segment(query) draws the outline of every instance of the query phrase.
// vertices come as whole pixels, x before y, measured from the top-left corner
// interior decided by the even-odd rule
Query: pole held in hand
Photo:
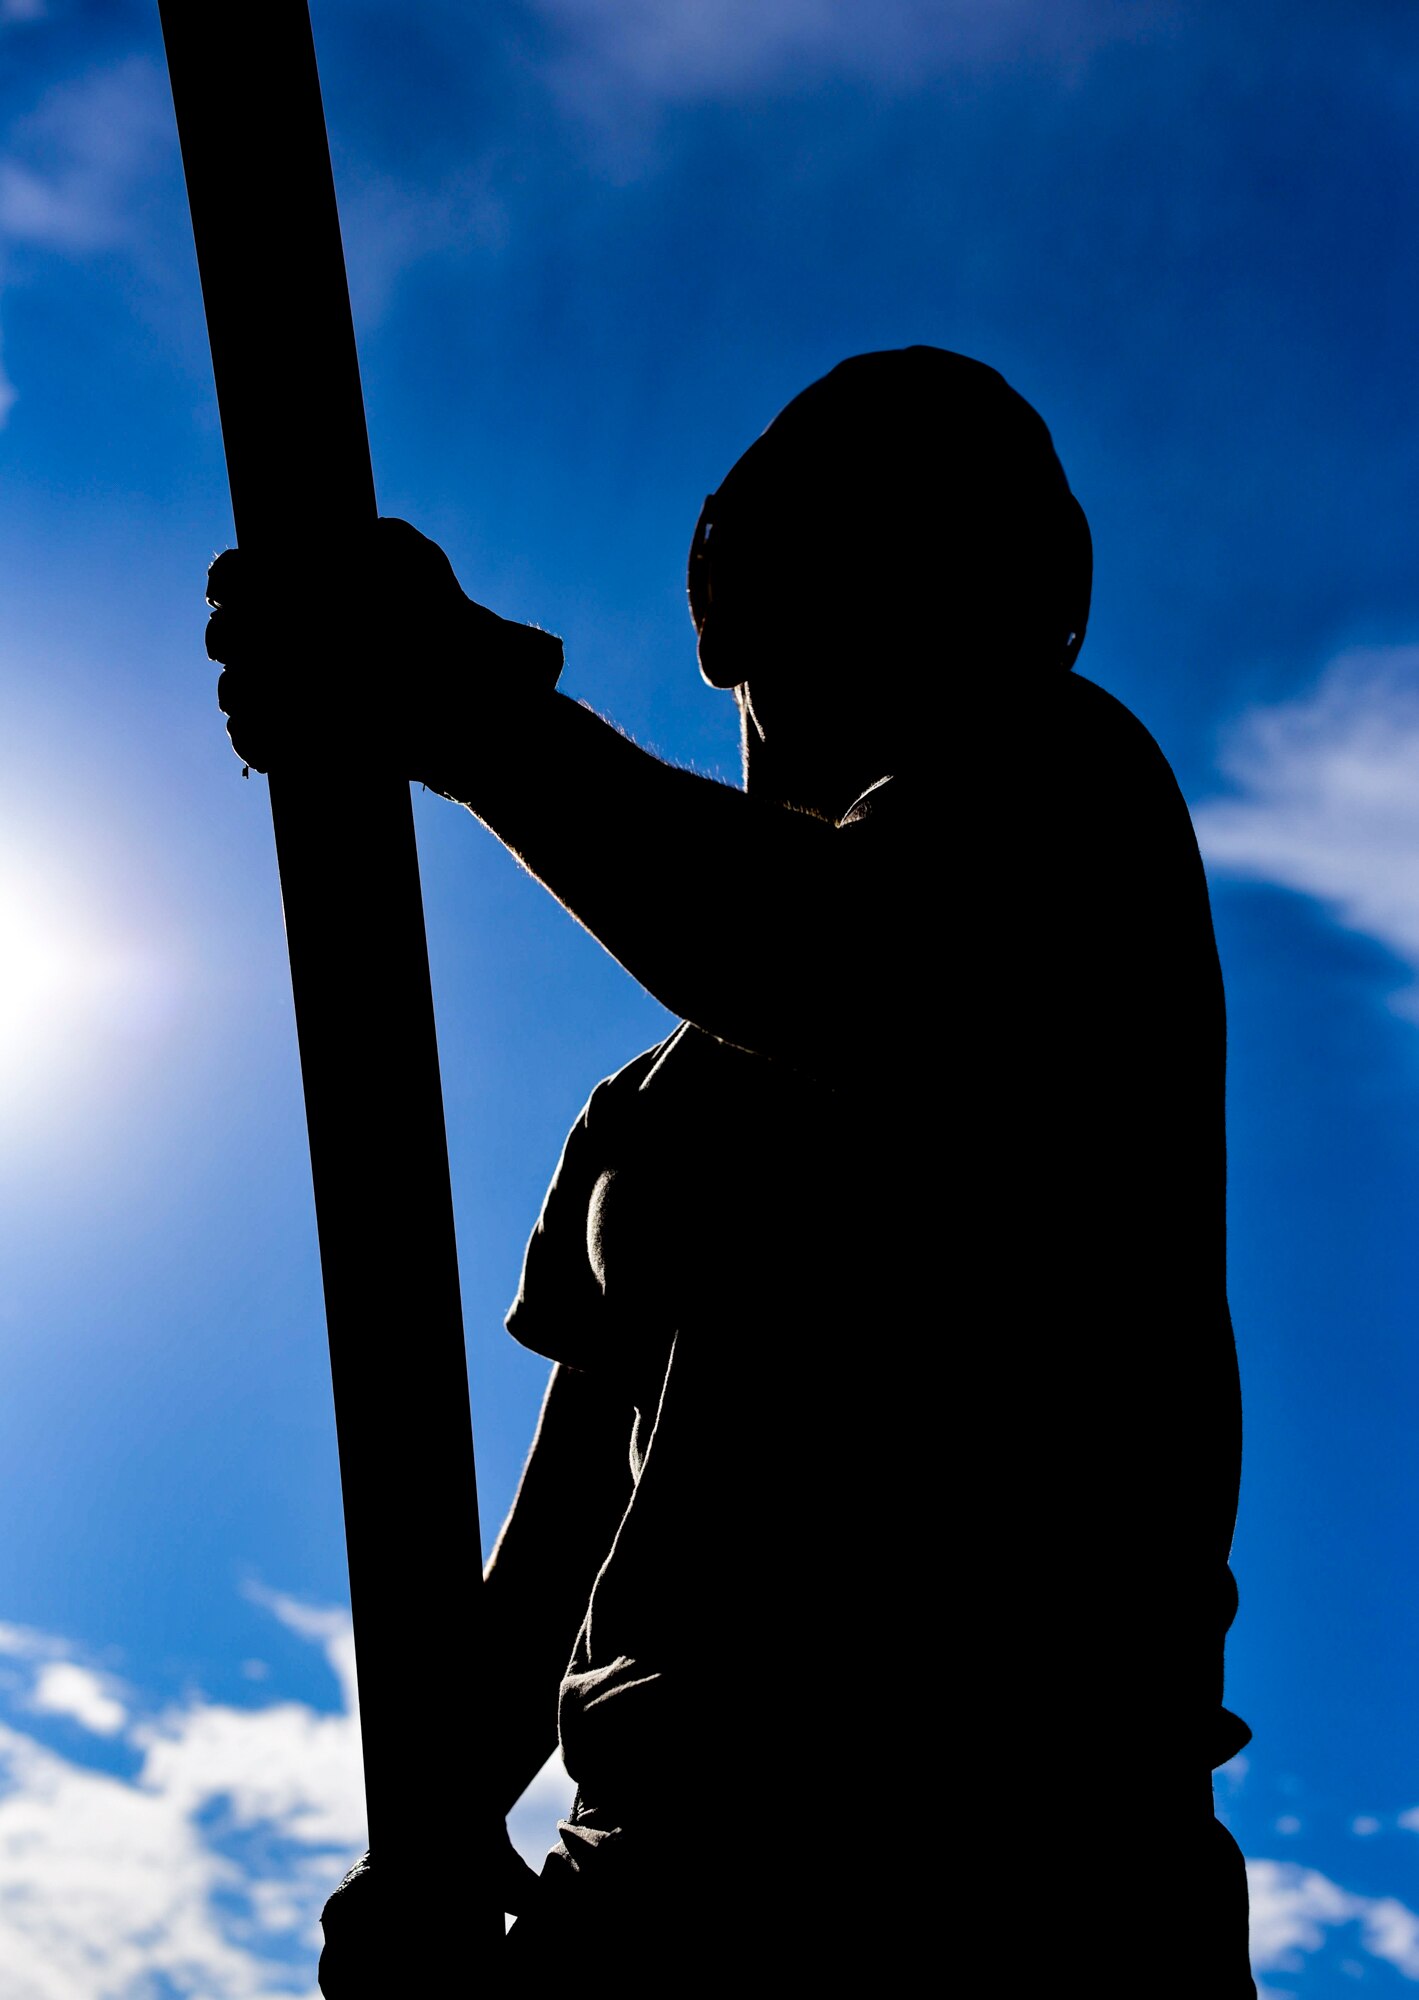
[[[326,768],[273,769],[270,786],[306,1106],[331,1361],[352,1600],[370,1839],[397,1946],[402,1990],[432,1995],[455,1976],[441,1955],[455,1930],[460,1985],[502,1940],[501,1912],[469,1912],[449,1833],[473,1833],[491,1802],[479,1800],[471,1746],[456,1728],[428,1740],[430,1664],[458,1690],[458,1711],[475,1711],[481,1554],[452,1200],[409,785],[332,760]],[[376,504],[334,189],[306,0],[254,0],[222,9],[208,0],[159,0],[214,367],[238,545],[284,573],[293,610],[325,589],[342,545],[375,521]],[[348,663],[301,658],[290,671],[341,676],[348,695]]]

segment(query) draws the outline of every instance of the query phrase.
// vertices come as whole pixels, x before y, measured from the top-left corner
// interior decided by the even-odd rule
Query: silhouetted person
[[[556,1363],[532,1454],[487,1575],[491,1710],[475,1723],[508,1808],[559,1740],[579,1797],[538,1880],[504,1854],[469,1861],[507,1877],[509,1990],[712,1989],[745,1972],[838,1991],[900,1992],[924,1980],[974,1992],[1249,1995],[1241,1857],[1212,1817],[1209,1772],[1247,1739],[1221,1702],[1240,1415],[1224,1273],[1223,998],[1204,880],[1185,806],[1158,747],[1119,703],[1074,673],[1092,581],[1089,534],[1039,417],[988,367],[923,347],[848,360],[789,404],[707,501],[690,558],[690,593],[704,678],[734,692],[743,719],[744,792],[669,767],[519,669],[520,633],[466,600],[439,550],[394,521],[351,557],[359,589],[334,619],[372,662],[352,684],[350,812],[359,812],[358,767],[379,758],[467,805],[683,1025],[594,1091],[570,1135],[529,1248],[510,1330]],[[325,725],[264,663],[278,647],[256,583],[229,554],[213,567],[211,648],[237,751],[258,767],[293,755]],[[334,1899],[322,1977],[331,2000],[364,1994],[378,1920],[375,1870]]]

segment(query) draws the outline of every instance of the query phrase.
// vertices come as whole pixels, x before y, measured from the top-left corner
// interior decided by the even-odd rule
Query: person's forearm
[[[403,522],[381,521],[368,545],[349,553],[365,565],[342,600],[335,634],[320,626],[321,646],[349,653],[337,731],[330,728],[329,691],[272,668],[301,651],[311,621],[230,550],[209,571],[208,653],[226,665],[217,687],[234,748],[256,770],[332,762],[352,753],[427,784],[469,807],[642,985],[676,1015],[742,1047],[798,1058],[833,1039],[845,976],[855,971],[882,901],[880,885],[857,882],[833,823],[676,768],[640,749],[589,709],[549,689],[561,642],[500,618],[465,598],[443,553]],[[828,801],[843,810],[882,770],[865,768],[833,782]]]
[[[633,1410],[627,1398],[581,1372],[559,1367],[553,1373],[517,1495],[488,1564],[483,1587],[487,1650],[484,1671],[490,1777],[502,1811],[509,1810],[557,1746],[557,1695],[599,1569],[610,1548],[631,1492],[628,1450]]]
[[[819,995],[834,976],[838,939],[833,907],[838,843],[832,824],[667,764],[636,746],[596,713],[558,694],[548,694],[512,708],[505,718],[470,716],[467,728],[425,774],[430,785],[467,805],[631,974],[667,1008],[726,1040],[773,1054],[800,1020],[805,997]]]

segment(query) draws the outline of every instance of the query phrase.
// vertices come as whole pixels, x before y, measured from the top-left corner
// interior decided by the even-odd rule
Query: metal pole
[[[396,1912],[401,1984],[425,1993],[455,1976],[442,1954],[456,1930],[458,1979],[502,1939],[500,1912],[467,1912],[469,1886],[454,1865],[492,1803],[479,1798],[470,1731],[427,1737],[430,1666],[456,1694],[457,1713],[478,1710],[476,1632],[481,1553],[447,1150],[409,786],[332,758],[328,768],[276,769],[270,784],[308,1124],[333,1382],[360,1696],[369,1831],[385,1902]],[[249,0],[225,9],[205,0],[159,0],[210,339],[239,547],[286,566],[291,630],[316,630],[310,609],[332,585],[343,540],[375,519],[376,505],[337,211],[306,0]],[[351,697],[351,664],[308,656],[291,659],[289,673],[338,677],[337,708]]]

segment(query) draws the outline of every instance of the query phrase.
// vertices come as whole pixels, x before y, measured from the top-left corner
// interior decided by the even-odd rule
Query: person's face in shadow
[[[752,676],[791,674],[804,654],[817,654],[831,633],[823,614],[832,595],[832,573],[820,538],[789,502],[774,506],[774,496],[755,489],[752,479],[736,478],[737,467],[705,503],[691,556],[691,606],[698,637],[698,656],[703,679],[716,688],[737,688]]]
[[[887,768],[881,760],[909,736],[926,670],[930,638],[921,615],[930,580],[903,572],[900,552],[879,526],[865,521],[855,495],[805,491],[755,462],[754,448],[740,460],[704,506],[690,557],[690,595],[702,677],[713,687],[734,689],[743,722],[746,771],[753,783],[771,768],[793,801],[837,812]]]
[[[791,802],[838,815],[875,779],[941,752],[944,733],[1002,725],[1073,664],[1087,620],[1092,561],[1087,525],[1068,488],[1043,422],[992,370],[937,350],[911,349],[850,360],[795,398],[735,464],[705,504],[690,552],[689,587],[702,676],[714,687],[733,689],[742,715],[746,782]]]

